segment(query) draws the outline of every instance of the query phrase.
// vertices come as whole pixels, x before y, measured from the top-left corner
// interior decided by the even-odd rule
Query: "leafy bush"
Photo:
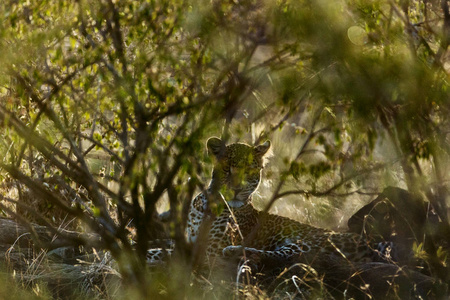
[[[167,201],[170,212],[168,235],[181,247],[177,254],[182,261],[189,262],[183,234],[187,203],[209,181],[211,164],[204,147],[207,138],[216,134],[225,140],[253,143],[269,138],[273,141],[274,155],[265,173],[258,201],[261,209],[286,210],[281,199],[300,207],[297,217],[319,223],[331,217],[346,218],[387,185],[396,185],[425,196],[447,228],[448,160],[449,101],[448,92],[450,12],[447,1],[418,1],[350,0],[328,1],[201,1],[179,0],[25,1],[5,0],[0,6],[0,12],[4,18],[0,26],[0,100],[1,148],[0,173],[4,191],[0,204],[2,213],[26,223],[31,221],[49,226],[55,233],[62,224],[94,232],[103,238],[96,247],[110,251],[125,282],[147,294],[145,260],[148,241],[164,237],[157,216],[161,201]],[[131,246],[130,223],[135,229],[135,246]],[[88,246],[93,242],[83,238],[76,242]],[[440,248],[428,255],[443,257]]]

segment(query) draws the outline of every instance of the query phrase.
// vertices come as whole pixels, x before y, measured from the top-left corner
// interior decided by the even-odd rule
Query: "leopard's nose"
[[[237,199],[237,197],[240,193],[242,190],[243,189],[234,189],[234,199]]]

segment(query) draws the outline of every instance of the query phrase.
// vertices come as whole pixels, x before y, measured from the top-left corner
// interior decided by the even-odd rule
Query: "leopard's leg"
[[[192,200],[189,208],[188,217],[187,223],[185,231],[186,239],[188,243],[194,243],[198,236],[200,226],[203,219],[204,212],[204,208],[206,201],[206,196],[205,198],[202,192]]]
[[[257,249],[249,247],[237,246],[228,246],[223,249],[223,256],[227,257],[236,256],[250,255],[254,254],[260,256],[261,258],[284,259],[289,259],[297,255],[309,252],[311,248],[308,244],[301,242],[296,243],[291,243],[281,246],[275,250],[265,250]]]
[[[155,249],[151,249],[147,250],[147,254],[146,256],[148,265],[153,266],[159,265],[165,263],[166,259],[170,257],[173,253],[174,249],[154,248]]]

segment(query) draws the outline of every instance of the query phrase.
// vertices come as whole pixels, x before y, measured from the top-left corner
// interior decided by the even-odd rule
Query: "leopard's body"
[[[228,206],[213,222],[209,231],[207,250],[207,258],[247,253],[256,254],[262,257],[281,259],[294,259],[308,263],[321,256],[332,255],[340,255],[351,261],[367,261],[379,256],[385,249],[377,249],[381,244],[371,244],[359,235],[352,233],[339,233],[305,224],[296,221],[288,218],[259,211],[254,208],[252,202],[252,195],[256,190],[260,182],[265,157],[270,147],[270,141],[255,147],[240,143],[231,144],[227,146],[219,138],[210,138],[207,143],[208,149],[216,158],[216,162],[213,172],[213,178],[207,191],[198,195],[191,203],[186,231],[187,242],[196,243],[200,227],[205,218],[204,213],[208,206],[208,200],[222,201],[227,200]]]
[[[243,249],[248,254],[256,254],[263,258],[269,258],[300,261],[309,264],[318,259],[326,258],[330,255],[338,255],[350,261],[357,262],[379,260],[381,252],[385,251],[381,248],[385,244],[372,244],[358,234],[336,232],[301,223],[288,218],[256,210],[251,203],[243,207],[232,210],[243,238],[235,232],[229,231],[228,246],[223,244],[219,247],[208,251],[212,254],[230,256],[243,253]],[[214,237],[210,236],[210,244],[214,245],[213,241]]]

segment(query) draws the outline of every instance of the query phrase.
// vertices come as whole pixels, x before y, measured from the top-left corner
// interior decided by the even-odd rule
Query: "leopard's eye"
[[[235,167],[230,167],[230,173],[235,174],[241,174],[246,173],[247,168],[239,167],[233,166]]]
[[[222,168],[223,172],[228,173],[231,171],[231,167],[229,165],[225,164],[222,166]]]
[[[248,173],[251,174],[259,174],[261,170],[261,168],[252,168],[248,170]]]
[[[231,167],[229,168],[230,172],[229,174],[232,176],[236,176],[238,174],[239,170],[239,169],[235,167]]]

